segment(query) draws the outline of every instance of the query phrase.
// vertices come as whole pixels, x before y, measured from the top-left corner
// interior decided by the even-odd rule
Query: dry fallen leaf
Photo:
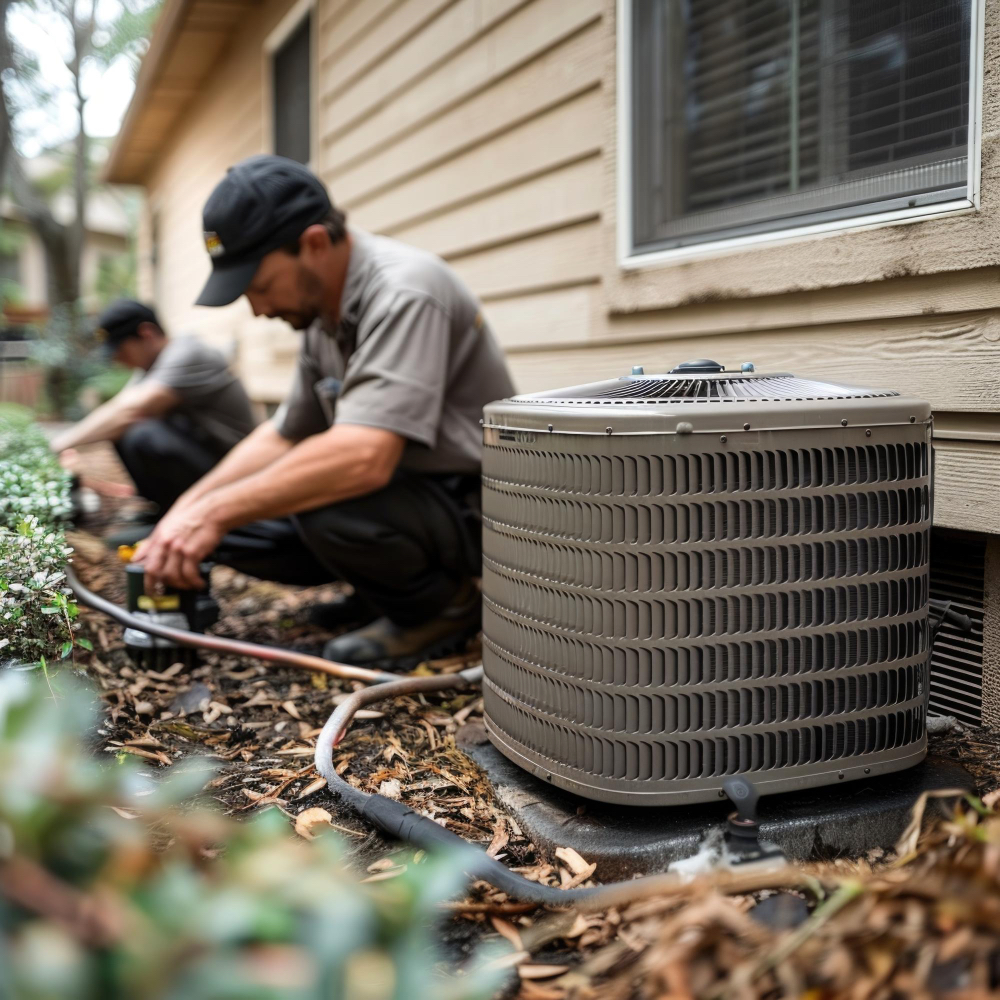
[[[332,825],[332,816],[328,811],[319,807],[312,807],[301,812],[295,818],[295,831],[305,839],[310,840],[315,839],[315,835],[311,832],[314,826],[321,824]]]
[[[379,787],[379,794],[388,798],[399,801],[401,798],[401,783],[397,778],[383,780]]]

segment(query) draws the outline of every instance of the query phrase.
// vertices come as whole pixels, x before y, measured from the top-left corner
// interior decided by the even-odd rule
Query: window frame
[[[307,18],[311,18],[310,36],[309,123],[309,158],[305,166],[314,169],[318,149],[317,94],[319,49],[316,0],[297,0],[281,18],[278,23],[265,38],[262,46],[264,66],[263,77],[264,101],[264,150],[269,153],[275,153],[274,142],[275,109],[274,104],[274,57],[277,52]]]
[[[632,46],[634,5],[639,0],[615,0],[616,6],[616,161],[616,255],[618,267],[624,272],[712,257],[732,252],[820,237],[828,234],[867,230],[883,226],[946,217],[980,210],[983,81],[986,0],[971,0],[972,35],[970,43],[968,193],[966,197],[924,206],[879,212],[734,237],[723,237],[689,245],[665,249],[644,250],[635,246],[633,230],[633,165],[632,160],[633,114],[632,97],[633,57]]]

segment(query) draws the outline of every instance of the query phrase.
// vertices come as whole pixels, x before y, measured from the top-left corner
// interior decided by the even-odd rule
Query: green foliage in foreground
[[[390,880],[361,885],[344,867],[341,843],[331,834],[308,843],[295,837],[276,810],[248,823],[236,823],[208,810],[176,810],[211,778],[211,768],[199,762],[159,783],[138,764],[98,762],[82,745],[94,717],[93,693],[65,673],[56,676],[56,699],[35,674],[0,672],[0,998],[7,1000],[385,1000],[486,1000],[499,985],[498,972],[486,971],[481,955],[461,975],[444,973],[435,942],[441,922],[437,902],[461,889],[461,858],[428,859]]]
[[[61,526],[70,510],[70,478],[61,467],[27,411],[9,406],[0,410],[0,660],[10,657],[44,664],[44,659],[68,655],[73,646],[77,610],[64,586],[64,572],[69,552]]]

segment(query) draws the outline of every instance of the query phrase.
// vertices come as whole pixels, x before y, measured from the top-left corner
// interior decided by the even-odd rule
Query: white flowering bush
[[[26,413],[6,408],[0,414],[0,660],[16,659],[26,662],[44,662],[45,657],[67,656],[73,647],[77,610],[64,586],[66,561],[71,551],[60,526],[70,510],[69,479],[46,444],[45,439]]]
[[[0,528],[14,529],[26,516],[36,516],[43,524],[54,526],[66,518],[71,510],[69,474],[62,469],[40,430],[30,422],[30,416],[20,409],[5,408],[0,413]]]

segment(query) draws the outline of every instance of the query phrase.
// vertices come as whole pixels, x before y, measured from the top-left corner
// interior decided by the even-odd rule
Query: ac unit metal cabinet
[[[928,656],[928,570],[931,515],[931,407],[920,399],[777,374],[726,371],[703,360],[654,377],[642,374],[496,402],[485,409],[483,474],[485,707],[487,729],[494,744],[513,761],[554,784],[589,798],[618,803],[660,805],[715,800],[727,775],[745,774],[766,794],[819,786],[904,769],[925,757]]]

